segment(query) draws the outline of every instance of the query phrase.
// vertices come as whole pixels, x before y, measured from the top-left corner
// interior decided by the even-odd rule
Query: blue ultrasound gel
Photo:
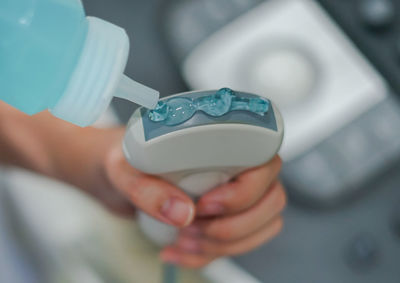
[[[219,117],[225,114],[230,110],[232,102],[232,98],[235,96],[232,90],[227,88],[223,88],[218,91],[215,95],[207,96],[196,99],[195,103],[197,104],[197,109],[202,111],[206,113],[211,116]]]
[[[200,97],[195,99],[190,98],[174,97],[167,100],[159,102],[155,109],[149,111],[149,119],[154,122],[161,122],[166,125],[171,126],[183,123],[191,118],[197,111],[201,111],[213,117],[220,117],[231,111],[238,110],[250,111],[259,115],[264,116],[268,111],[270,106],[269,101],[260,97],[256,98],[247,98],[237,96],[234,91],[228,88],[222,88],[216,93],[212,95]]]
[[[154,110],[150,111],[149,116],[150,120],[151,120],[155,122],[164,121],[167,117],[169,113],[169,106],[163,101],[159,101]]]
[[[232,102],[231,109],[229,110],[245,110],[253,112],[260,115],[264,115],[269,109],[269,102],[263,99],[257,98],[247,98],[235,97]]]
[[[167,125],[174,125],[179,124],[189,119],[194,115],[197,110],[195,105],[193,104],[193,100],[188,98],[181,98],[177,97],[167,101],[168,109],[168,113],[165,118],[164,123]]]

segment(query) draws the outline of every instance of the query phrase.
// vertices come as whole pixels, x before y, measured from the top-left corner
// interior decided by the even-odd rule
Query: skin
[[[162,221],[181,228],[179,236],[175,244],[164,248],[160,254],[161,260],[192,268],[199,268],[222,256],[238,255],[252,250],[276,236],[282,228],[281,214],[286,204],[286,197],[284,189],[277,178],[281,167],[281,160],[277,155],[266,164],[246,171],[230,182],[214,189],[202,197],[195,203],[178,188],[156,177],[145,174],[130,166],[123,156],[121,142],[124,132],[124,127],[106,129],[82,128],[70,124],[56,118],[45,112],[29,117],[0,101],[0,162],[7,165],[22,167],[71,184],[100,201],[107,208],[113,212],[126,217],[133,217],[137,208],[142,210]]]

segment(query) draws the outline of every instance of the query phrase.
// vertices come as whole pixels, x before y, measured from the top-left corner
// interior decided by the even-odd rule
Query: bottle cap
[[[155,107],[159,98],[159,92],[138,83],[132,80],[123,74],[127,62],[129,50],[129,39],[124,29],[103,20],[92,17],[87,17],[89,27],[86,40],[81,53],[80,58],[69,82],[63,94],[54,107],[50,110],[53,115],[82,127],[92,125],[106,109],[109,105],[113,96],[124,98],[151,109]]]

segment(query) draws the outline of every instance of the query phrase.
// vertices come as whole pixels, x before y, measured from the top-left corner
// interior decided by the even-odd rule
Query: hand
[[[196,218],[190,226],[181,230],[180,235],[175,245],[165,248],[162,252],[161,256],[163,260],[188,267],[198,268],[207,264],[218,257],[242,254],[259,246],[277,235],[282,228],[282,219],[280,215],[286,203],[286,197],[282,184],[276,179],[281,167],[281,160],[277,155],[268,164],[246,171],[231,182],[216,188],[199,199],[196,209]]]
[[[132,215],[135,207],[143,211],[161,221],[177,227],[183,227],[188,225],[192,222],[195,212],[195,207],[193,201],[184,193],[176,187],[157,177],[145,174],[132,167],[126,160],[122,151],[122,141],[124,129],[115,130],[105,130],[98,136],[97,140],[111,140],[102,147],[96,155],[101,156],[100,169],[94,179],[97,180],[96,184],[91,185],[89,192],[114,212],[125,215]],[[94,164],[93,167],[99,167]]]
[[[137,207],[163,222],[180,227],[190,226],[182,230],[176,245],[164,249],[161,255],[164,260],[187,266],[196,267],[203,266],[219,256],[240,254],[260,245],[278,233],[282,225],[282,221],[279,215],[285,204],[285,196],[281,184],[276,180],[281,164],[278,156],[267,164],[247,171],[231,182],[215,189],[202,197],[196,207],[190,198],[176,187],[156,177],[145,174],[131,167],[123,156],[121,144],[125,128],[104,129],[80,128],[53,117],[46,111],[30,117],[1,102],[0,104],[0,161],[5,164],[19,166],[69,183],[80,188],[98,199],[110,209],[123,215],[132,215]]]
[[[276,180],[281,167],[281,159],[277,156],[265,165],[246,171],[230,182],[216,188],[199,199],[196,207],[188,196],[176,187],[156,177],[142,173],[131,166],[126,160],[123,154],[121,145],[124,129],[115,129],[98,130],[91,134],[90,144],[95,144],[97,148],[87,157],[79,157],[83,160],[92,160],[92,164],[87,164],[85,168],[98,168],[94,176],[84,179],[95,180],[86,190],[93,195],[114,212],[131,215],[137,207],[161,221],[182,228],[178,239],[175,245],[165,248],[161,253],[161,258],[166,261],[189,267],[197,268],[205,265],[217,258],[223,256],[237,255],[255,248],[269,240],[279,233],[282,227],[282,220],[280,216],[286,202],[286,197],[282,185]]]

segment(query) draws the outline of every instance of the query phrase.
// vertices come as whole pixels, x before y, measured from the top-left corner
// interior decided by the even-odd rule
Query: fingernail
[[[187,251],[194,252],[198,252],[201,250],[200,245],[200,243],[196,240],[191,238],[185,237],[179,239],[177,244],[179,248],[180,248]]]
[[[209,203],[205,204],[199,209],[198,214],[203,216],[207,216],[218,215],[222,214],[224,210],[224,208],[221,204],[217,203]]]
[[[173,197],[173,198],[168,199],[163,205],[160,212],[174,224],[182,226],[186,226],[187,225],[192,221],[194,214],[194,210],[192,206],[185,202],[177,198]]]

